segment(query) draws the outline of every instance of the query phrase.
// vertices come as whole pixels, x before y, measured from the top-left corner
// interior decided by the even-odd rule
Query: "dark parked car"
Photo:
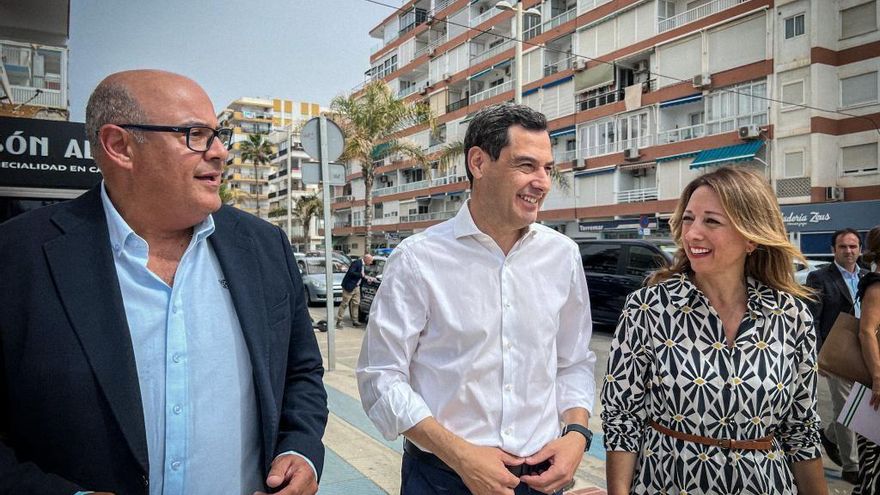
[[[381,284],[382,275],[387,258],[383,256],[374,256],[372,264],[365,266],[365,271],[366,275],[373,277],[375,281],[362,280],[361,285],[361,298],[358,313],[358,320],[363,323],[367,322],[369,318],[369,314],[372,302],[376,292]]]
[[[677,249],[676,245],[670,241],[636,240],[579,240],[578,243],[588,286],[593,323],[598,326],[611,326],[616,325],[627,295],[641,287],[649,274],[657,269],[670,264]]]

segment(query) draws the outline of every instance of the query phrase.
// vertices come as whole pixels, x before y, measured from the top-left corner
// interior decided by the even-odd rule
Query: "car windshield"
[[[322,259],[306,259],[306,272],[309,274],[325,274],[325,261]],[[334,273],[346,273],[348,269],[348,265],[338,261],[333,261],[332,265]]]
[[[678,246],[674,243],[658,243],[657,245],[664,253],[668,254],[670,258],[674,258],[678,250]]]

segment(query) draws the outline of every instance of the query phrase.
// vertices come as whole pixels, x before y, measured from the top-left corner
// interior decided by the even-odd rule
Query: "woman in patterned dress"
[[[872,396],[869,403],[876,409],[880,408],[880,350],[876,334],[880,325],[880,226],[876,226],[868,233],[866,241],[866,251],[863,255],[863,261],[872,264],[872,271],[862,278],[858,287],[857,299],[861,301],[860,338],[862,353],[872,378]],[[858,484],[851,493],[854,495],[867,495],[880,493],[880,446],[857,434],[857,443],[859,455],[859,469]]]
[[[654,274],[648,286],[629,295],[612,342],[602,396],[608,494],[827,494],[819,444],[819,420],[816,410],[816,350],[812,316],[799,297],[810,297],[808,291],[794,281],[791,260],[803,256],[789,243],[775,196],[763,176],[741,168],[722,168],[693,180],[684,190],[669,225],[680,248],[673,266]],[[755,442],[718,445],[724,439]]]

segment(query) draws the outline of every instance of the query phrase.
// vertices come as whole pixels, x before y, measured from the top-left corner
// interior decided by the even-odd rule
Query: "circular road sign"
[[[301,143],[305,152],[313,159],[317,161],[321,161],[319,134],[320,118],[316,117],[311,119],[306,123],[301,132]],[[324,158],[329,162],[335,161],[342,154],[344,145],[344,139],[342,131],[332,120],[326,119],[326,124],[327,136],[326,136],[328,156]]]

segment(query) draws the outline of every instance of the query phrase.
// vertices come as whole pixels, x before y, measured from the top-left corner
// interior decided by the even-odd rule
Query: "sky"
[[[347,93],[363,81],[371,49],[380,41],[369,37],[368,31],[394,12],[391,8],[359,0],[70,0],[69,76],[71,121],[84,121],[84,108],[90,93],[105,76],[116,71],[139,68],[156,68],[177,72],[192,78],[204,87],[218,111],[241,96],[281,98],[329,105],[335,95]],[[400,6],[401,0],[383,0],[386,4]]]

